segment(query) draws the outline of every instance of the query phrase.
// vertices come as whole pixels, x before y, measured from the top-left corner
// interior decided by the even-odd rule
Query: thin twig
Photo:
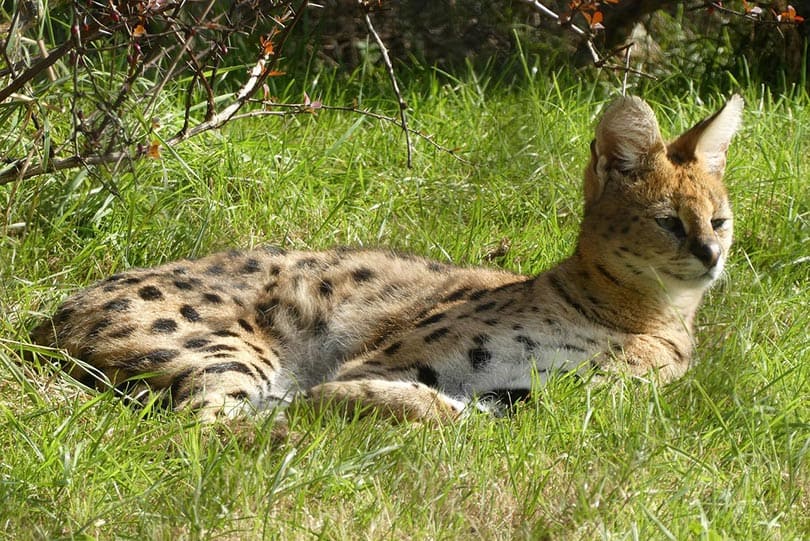
[[[184,54],[190,47],[193,41],[194,34],[190,32],[183,38],[179,36],[177,30],[174,30],[174,34],[181,43],[181,48],[177,53],[171,65],[157,86],[152,93],[152,97],[148,105],[144,110],[146,115],[150,115],[150,110],[154,107],[158,99],[161,95],[164,87],[172,78],[177,67]],[[203,12],[199,18],[204,19],[212,8],[216,0],[210,0],[209,4],[204,7]]]
[[[249,111],[232,117],[233,120],[244,118],[267,116],[287,116],[305,113],[310,114],[318,110],[354,113],[401,126],[401,121],[397,118],[352,106],[333,106],[321,104],[316,108],[309,104],[303,103],[299,104],[281,103],[263,101],[259,102],[267,107],[290,109],[286,111],[276,111],[265,109]],[[426,141],[438,150],[447,153],[458,161],[467,165],[474,166],[472,162],[460,156],[457,149],[452,149],[439,144],[430,136],[418,130],[407,127],[408,132]]]
[[[358,0],[359,4],[364,11],[364,18],[368,30],[375,40],[381,52],[391,83],[394,92],[398,100],[400,121],[403,132],[405,136],[407,149],[407,167],[412,168],[412,148],[406,116],[407,105],[403,98],[399,88],[393,66],[391,62],[387,48],[374,27],[371,20],[369,10],[364,0]]]
[[[561,20],[560,16],[537,0],[522,0],[523,2],[528,4],[535,8],[535,9],[548,17],[560,22]],[[587,32],[573,24],[569,23],[566,26],[576,33],[582,36],[587,36]]]
[[[632,48],[633,44],[631,43],[627,48],[625,52],[625,69],[623,77],[622,88],[622,96],[626,96],[628,78],[630,67],[629,67]]]
[[[271,70],[270,68],[275,62],[279,56],[285,39],[300,18],[309,0],[303,0],[299,10],[295,12],[290,12],[293,18],[291,22],[284,30],[281,42],[271,51],[264,49],[256,63],[251,70],[249,78],[236,94],[235,100],[222,110],[200,124],[189,129],[180,131],[173,137],[166,141],[166,145],[171,146],[186,140],[202,132],[220,127],[231,119],[253,95],[267,78]]]

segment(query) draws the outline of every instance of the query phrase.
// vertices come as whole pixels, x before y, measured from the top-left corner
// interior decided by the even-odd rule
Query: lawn
[[[555,378],[509,418],[469,417],[454,426],[438,428],[292,411],[286,433],[262,417],[202,428],[188,415],[126,406],[109,393],[89,393],[43,362],[24,362],[29,329],[67,295],[117,270],[201,255],[217,249],[271,243],[287,248],[320,248],[332,245],[387,246],[453,263],[496,266],[523,273],[540,272],[572,251],[581,210],[581,179],[595,122],[613,90],[587,79],[537,74],[506,83],[473,72],[458,78],[424,72],[405,78],[411,124],[463,155],[467,164],[417,138],[413,168],[406,168],[403,136],[396,126],[354,114],[325,111],[283,119],[251,119],[192,140],[157,159],[138,162],[134,172],[112,179],[119,196],[79,169],[0,186],[0,474],[0,535],[12,539],[102,538],[165,539],[801,539],[810,536],[810,190],[810,102],[805,94],[779,98],[754,85],[741,91],[747,103],[743,127],[730,150],[726,177],[735,210],[735,243],[725,279],[712,290],[699,317],[697,364],[682,380],[664,387],[629,381],[593,390],[568,377]],[[718,107],[724,95],[695,93],[676,84],[648,85],[644,94],[658,114],[665,135],[676,135]],[[383,72],[363,72],[350,80],[324,78],[309,93],[337,106],[362,95],[362,105],[384,113],[397,110]],[[166,125],[183,112],[180,102],[165,105]]]

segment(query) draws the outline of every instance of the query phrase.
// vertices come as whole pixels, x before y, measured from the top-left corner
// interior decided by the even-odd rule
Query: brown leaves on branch
[[[270,114],[277,116],[314,113],[327,107],[306,95],[304,103],[285,108],[269,99],[268,79],[287,75],[280,67],[284,46],[308,6],[308,0],[234,0],[230,2],[147,0],[120,2],[62,2],[54,0],[48,13],[36,13],[37,19],[0,33],[0,104],[6,112],[9,131],[0,148],[0,184],[71,168],[105,168],[112,176],[141,158],[161,159],[161,152],[203,132],[219,128],[234,119]],[[61,41],[44,44],[39,52],[25,45],[33,40],[12,39],[25,32],[36,32],[47,15],[53,21],[72,21]],[[182,116],[176,115],[176,108],[160,106],[178,95],[185,105]],[[358,3],[360,15],[368,17],[369,11],[381,5],[381,0]],[[354,107],[335,107],[330,109],[373,116]],[[255,51],[254,59],[246,67],[242,64],[246,49]],[[401,128],[410,136],[401,106]],[[58,77],[45,77],[53,69]],[[264,93],[264,99],[256,99],[256,93]],[[389,59],[385,66],[392,71]]]
[[[266,78],[281,73],[275,69],[283,45],[306,6],[307,0],[277,0],[258,10],[255,0],[188,2],[179,3],[160,0],[117,2],[55,2],[47,15],[53,21],[73,21],[68,35],[39,52],[25,49],[24,40],[13,40],[15,28],[11,28],[3,41],[0,69],[0,101],[6,111],[10,132],[5,139],[0,166],[0,184],[67,168],[97,166],[108,167],[110,174],[142,157],[159,158],[161,146],[171,146],[203,131],[218,128],[245,105]],[[263,34],[253,69],[243,79],[237,92],[230,91],[239,71],[225,61],[231,43],[259,33]],[[155,120],[164,110],[159,104],[182,88],[185,84],[185,111],[183,117]],[[165,129],[179,129],[173,137],[157,138],[161,123]],[[59,74],[59,83],[53,84],[42,75],[50,68]],[[32,23],[24,30],[32,32],[40,26]],[[47,14],[37,13],[39,21]],[[225,73],[233,73],[226,82]]]
[[[601,1],[593,0],[571,0],[568,4],[568,11],[561,16],[561,23],[564,24],[572,20],[578,14],[582,16],[586,21],[590,29],[594,31],[604,29],[602,23],[604,19],[604,15],[601,9],[605,5],[618,4],[620,0],[605,0]]]
[[[708,13],[712,14],[718,12],[739,16],[760,23],[780,25],[780,24],[791,25],[796,25],[804,22],[805,18],[797,14],[796,10],[792,5],[788,4],[779,7],[777,2],[750,2],[746,0],[740,0],[740,2],[723,2],[719,1],[707,2],[706,6]],[[735,9],[736,4],[740,5],[741,9]]]

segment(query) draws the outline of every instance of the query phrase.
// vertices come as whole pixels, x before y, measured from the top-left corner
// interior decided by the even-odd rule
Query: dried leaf
[[[795,23],[801,23],[804,21],[804,17],[796,14],[796,10],[792,5],[788,5],[786,11],[783,11],[777,18],[780,22]]]
[[[153,140],[148,149],[147,154],[148,157],[154,159],[160,159],[161,156],[160,151],[160,142],[157,140]]]
[[[274,45],[272,41],[272,36],[270,37],[260,36],[260,44],[265,55],[272,55],[274,52]]]

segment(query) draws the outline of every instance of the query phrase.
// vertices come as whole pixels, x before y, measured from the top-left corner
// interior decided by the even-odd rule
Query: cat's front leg
[[[648,334],[638,334],[627,337],[620,346],[615,347],[595,360],[595,365],[606,371],[641,377],[651,377],[660,383],[667,383],[682,376],[689,367],[689,357],[690,345],[684,343],[684,339],[676,336],[660,336]]]

